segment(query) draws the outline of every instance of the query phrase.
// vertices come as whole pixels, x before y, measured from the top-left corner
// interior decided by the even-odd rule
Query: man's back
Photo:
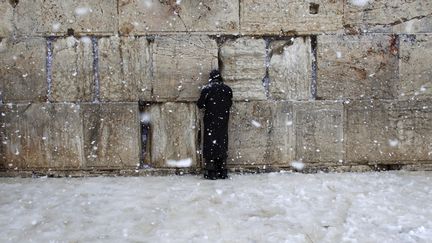
[[[205,114],[214,115],[223,115],[229,113],[229,110],[232,104],[232,91],[230,87],[222,83],[211,83],[203,89],[203,100],[200,99],[198,102],[198,106],[201,108],[205,108]]]
[[[228,145],[228,125],[230,108],[232,104],[232,91],[230,87],[224,84],[219,72],[215,70],[210,73],[209,84],[202,89],[201,95],[197,103],[198,108],[204,108],[204,127],[203,156],[205,160],[204,176],[211,179],[222,178],[227,178],[227,173],[226,164]]]

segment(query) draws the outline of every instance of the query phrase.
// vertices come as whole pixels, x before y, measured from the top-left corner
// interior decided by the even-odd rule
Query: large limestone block
[[[347,27],[359,29],[362,31],[379,32],[413,33],[426,31],[430,29],[432,9],[432,1],[417,1],[395,0],[391,1],[385,0],[363,1],[349,0],[345,2],[344,21]]]
[[[90,167],[114,168],[133,167],[139,165],[140,155],[140,127],[138,115],[138,103],[87,103],[82,104],[83,116],[84,144],[85,166]]]
[[[152,87],[151,82],[150,47],[149,43],[145,37],[126,37],[124,38],[114,37],[104,38],[99,39],[99,67],[100,89],[100,93],[102,101],[127,101],[150,100]]]
[[[228,86],[232,87],[234,100],[266,100],[266,95],[263,80],[266,73],[265,59],[266,61],[266,42],[262,39],[255,39],[247,37],[231,40],[227,40],[222,46],[220,52],[220,58],[222,63],[221,72],[222,76]]]
[[[120,32],[123,34],[143,34],[165,32],[198,32],[237,33],[239,26],[239,16],[238,18],[239,5],[238,0],[208,0],[204,1],[194,0],[185,0],[181,1],[169,0],[119,0],[120,26]]]
[[[290,100],[307,100],[311,98],[312,68],[312,62],[311,43],[309,37],[300,37],[298,38],[293,38],[290,40],[286,40],[272,41],[270,44],[270,55],[269,78],[270,80],[269,89],[271,97],[275,99]]]
[[[377,35],[358,36],[324,35],[318,37],[318,58],[317,97],[324,99],[366,99],[373,98],[390,99],[395,96],[396,89],[396,85],[398,78],[398,50],[397,39],[391,36],[376,34]]]
[[[12,40],[2,39],[0,43],[0,92],[5,102],[20,101],[41,101],[46,99],[47,91],[47,83],[45,66],[46,58],[46,41],[42,38],[29,38],[24,41],[14,43]]]
[[[406,162],[411,163],[415,161],[428,161],[432,160],[432,108],[430,100],[416,101],[356,101],[345,105],[346,119],[346,152],[348,162],[379,162],[402,163]]]
[[[94,76],[93,71],[93,55],[92,40],[88,37],[77,39],[71,36],[66,38],[56,39],[52,44],[52,73],[51,100],[59,102],[66,101],[70,102],[79,101],[91,101],[92,99],[93,80]]]
[[[218,61],[217,57],[218,48],[215,40],[213,40],[206,36],[196,36],[176,35],[174,36],[164,36],[156,37],[152,46],[153,88],[153,95],[155,100],[160,101],[195,101],[199,98],[200,92],[200,88],[208,82],[208,77],[211,70],[218,67]]]
[[[342,27],[343,5],[343,0],[309,0],[305,1],[293,0],[241,0],[240,20],[242,33],[276,34],[285,33],[318,33],[336,31]]]
[[[109,101],[122,99],[123,97],[127,100],[132,100],[136,99],[137,93],[137,87],[133,87],[130,83],[123,80],[121,73],[121,61],[120,38],[115,36],[108,38],[102,38],[98,40],[98,54],[99,52],[98,60],[99,82],[101,99],[104,101]]]
[[[58,34],[63,35],[68,32],[68,29],[73,29],[75,33],[80,33],[85,34],[89,33],[96,34],[116,34],[118,29],[117,0],[94,0],[90,1],[86,0],[71,0],[67,1],[61,0],[45,0],[42,5],[42,11],[43,15],[41,31],[44,34]]]
[[[198,119],[197,106],[193,103],[177,103],[170,102],[166,103],[153,105],[149,108],[146,111],[150,117],[150,160],[150,164],[155,167],[171,167],[176,166],[176,162],[181,163],[181,161],[191,161],[190,166],[196,166],[198,158],[197,154],[198,130]]]
[[[49,104],[45,103],[35,104],[30,104],[8,105],[4,105],[0,108],[2,116],[0,129],[1,149],[0,161],[6,168],[13,169],[49,168],[54,169],[77,168],[82,167],[83,155],[82,133],[81,114],[79,105],[63,103],[61,104]]]
[[[0,39],[4,37],[8,37],[12,34],[13,30],[13,8],[9,1],[5,0],[0,0],[0,14],[1,12],[0,21]]]
[[[294,103],[296,138],[296,159],[305,162],[336,162],[343,161],[344,157],[343,126],[343,104],[339,102],[327,101],[312,101],[310,102],[298,102]]]
[[[30,36],[36,36],[36,35],[40,36],[42,32],[43,28],[43,19],[44,17],[43,12],[44,0],[28,0],[22,1],[8,1],[16,3],[14,10],[13,18],[15,30],[14,33],[16,37],[22,38],[26,38]]]
[[[400,45],[400,57],[399,61],[400,75],[399,88],[398,92],[399,98],[411,99],[414,98],[432,98],[432,71],[431,67],[432,59],[432,35],[428,34],[421,34],[423,35],[409,36],[401,36]]]
[[[295,150],[295,135],[293,126],[293,111],[292,104],[288,102],[272,102],[256,101],[254,102],[237,102],[232,106],[229,129],[228,158],[227,163],[233,165],[260,165],[264,164],[281,165],[287,165],[294,160]]]

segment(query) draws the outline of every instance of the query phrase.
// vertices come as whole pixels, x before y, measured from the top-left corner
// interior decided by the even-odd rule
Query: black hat
[[[209,79],[221,79],[219,70],[213,69],[210,73]]]

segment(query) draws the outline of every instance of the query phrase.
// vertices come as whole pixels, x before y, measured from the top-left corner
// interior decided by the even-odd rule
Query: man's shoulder
[[[232,91],[231,87],[225,84],[223,84],[224,89],[227,89],[231,94],[232,92]]]

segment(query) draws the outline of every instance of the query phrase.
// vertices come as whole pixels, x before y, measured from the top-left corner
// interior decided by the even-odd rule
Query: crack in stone
[[[48,37],[46,41],[47,46],[46,61],[46,68],[47,88],[47,96],[46,98],[47,102],[51,102],[52,100],[52,71],[53,51],[53,45],[54,37]]]
[[[100,99],[100,92],[99,73],[99,57],[98,40],[96,37],[92,37],[92,41],[93,51],[92,53],[93,55],[93,96],[92,101],[95,103],[99,103]]]
[[[312,76],[311,85],[311,96],[312,100],[316,100],[317,98],[317,73],[318,69],[317,48],[317,36],[313,35],[311,37],[310,35],[311,41],[312,61],[312,71],[311,78]]]
[[[270,95],[270,90],[269,90],[271,83],[270,85],[269,71],[271,59],[270,45],[271,41],[269,38],[264,38],[265,42],[265,61],[264,59],[265,67],[265,74],[263,79],[262,80],[265,91],[266,98],[269,99]]]
[[[430,15],[422,15],[410,18],[401,18],[397,20],[390,23],[385,23],[387,24],[381,23],[375,23],[369,24],[373,26],[377,26],[381,25],[385,27],[392,26],[394,26],[411,21],[412,20],[419,20],[427,17],[431,17],[432,15],[432,14],[428,14]]]

